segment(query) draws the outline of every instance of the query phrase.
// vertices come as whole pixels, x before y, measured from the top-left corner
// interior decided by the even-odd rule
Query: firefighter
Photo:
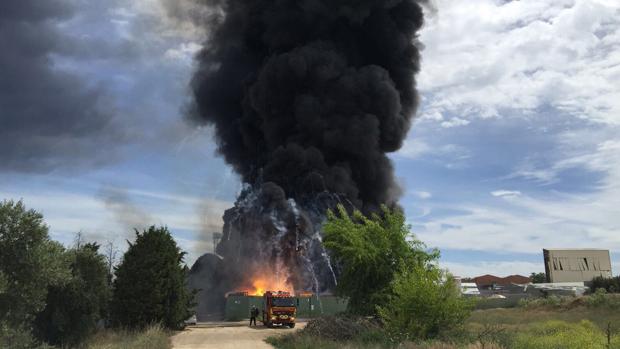
[[[251,327],[253,322],[255,327],[256,325],[256,317],[258,316],[259,312],[257,308],[253,305],[251,308],[250,316],[251,314],[250,321],[250,325]]]

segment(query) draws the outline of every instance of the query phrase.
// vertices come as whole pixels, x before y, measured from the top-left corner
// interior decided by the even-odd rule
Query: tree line
[[[135,241],[128,241],[128,248],[118,265],[114,266],[115,252],[112,247],[103,253],[100,245],[92,242],[84,242],[79,234],[73,247],[67,248],[50,238],[49,231],[42,214],[26,207],[22,201],[2,201],[0,205],[0,348],[17,348],[76,347],[102,327],[130,329],[140,329],[153,324],[160,324],[169,329],[178,329],[184,326],[184,322],[191,314],[193,295],[186,287],[186,277],[189,270],[184,263],[185,253],[180,250],[167,228],[152,226],[142,231],[135,230]]]

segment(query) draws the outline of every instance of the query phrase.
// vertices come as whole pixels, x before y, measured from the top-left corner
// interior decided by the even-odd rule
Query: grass
[[[302,332],[279,337],[272,337],[267,340],[278,349],[304,349],[317,348],[334,349],[341,348],[380,349],[388,348],[409,349],[454,349],[458,348],[475,349],[554,349],[558,348],[569,349],[620,349],[620,296],[612,295],[596,294],[588,297],[572,298],[555,298],[524,302],[517,308],[480,310],[474,311],[467,321],[463,330],[443,338],[443,342],[434,341],[428,342],[395,344],[390,342],[387,337],[379,332],[349,341],[332,341],[308,335]],[[607,342],[607,332],[611,333],[611,342]]]
[[[92,349],[171,349],[170,333],[159,326],[155,325],[150,327],[143,331],[106,330],[98,333],[85,343],[83,348]]]

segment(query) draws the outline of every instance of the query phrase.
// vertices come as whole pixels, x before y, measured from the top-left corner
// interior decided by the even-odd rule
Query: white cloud
[[[417,192],[412,192],[412,194],[421,199],[426,200],[432,198],[432,194],[430,192],[424,191],[415,191]]]
[[[620,124],[620,87],[617,83],[620,77],[620,1],[578,0],[547,1],[525,0],[505,3],[492,0],[438,0],[438,14],[429,20],[420,38],[425,45],[419,86],[425,96],[421,116],[422,120],[437,120],[444,128],[465,125],[470,118],[499,116],[504,109],[520,110],[522,114],[534,113],[539,107],[550,106],[574,116],[608,124]],[[441,115],[456,114],[460,117],[447,120]]]
[[[502,190],[492,191],[491,194],[492,196],[506,198],[514,198],[520,196],[521,196],[522,193],[519,191]]]
[[[403,145],[403,147],[398,151],[397,155],[404,158],[411,159],[416,159],[421,157],[431,152],[432,148],[426,143],[420,140],[411,139],[407,139]]]

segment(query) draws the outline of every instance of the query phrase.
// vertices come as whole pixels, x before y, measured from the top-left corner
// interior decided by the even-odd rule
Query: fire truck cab
[[[295,300],[289,292],[277,291],[268,291],[264,293],[263,300],[262,321],[265,326],[270,327],[277,325],[287,326],[291,328],[295,328],[295,321],[297,309],[296,307]]]

